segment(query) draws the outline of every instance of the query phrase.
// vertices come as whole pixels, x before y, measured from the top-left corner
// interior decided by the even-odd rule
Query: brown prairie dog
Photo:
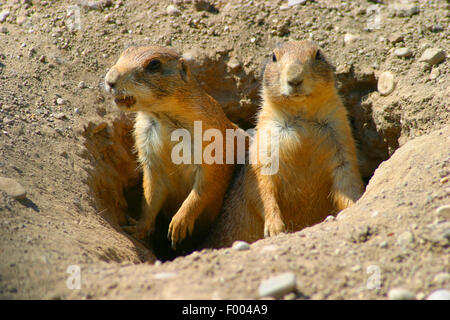
[[[130,228],[136,238],[142,238],[154,230],[156,216],[161,213],[167,216],[170,222],[168,233],[173,248],[194,232],[198,228],[207,230],[218,214],[234,168],[234,164],[218,163],[207,164],[203,161],[176,164],[171,157],[174,146],[180,142],[171,139],[173,131],[181,128],[194,137],[194,121],[201,121],[203,133],[210,128],[218,130],[225,136],[225,130],[237,128],[224,114],[220,105],[202,89],[190,72],[189,68],[184,59],[171,49],[157,46],[131,47],[124,51],[115,65],[110,69],[105,78],[105,86],[107,91],[113,94],[117,107],[128,112],[137,112],[134,134],[138,153],[138,159],[143,169],[143,182],[144,196],[142,216],[135,227]],[[203,150],[207,144],[202,139],[200,146]]]
[[[211,235],[206,242],[206,246],[211,247],[229,246],[234,240],[242,240],[252,242],[265,236],[273,236],[283,232],[293,232],[320,222],[328,215],[332,215],[352,205],[363,193],[363,184],[358,168],[356,150],[345,108],[336,91],[332,66],[326,60],[320,48],[311,41],[289,41],[273,51],[273,57],[264,70],[262,95],[263,104],[258,117],[255,137],[250,147],[249,156],[252,161],[244,168],[240,177],[234,184],[224,203],[224,208]],[[272,143],[278,145],[278,156],[265,163],[258,161],[260,136],[264,132],[275,138]],[[264,174],[261,170],[269,165],[277,170],[273,174]]]

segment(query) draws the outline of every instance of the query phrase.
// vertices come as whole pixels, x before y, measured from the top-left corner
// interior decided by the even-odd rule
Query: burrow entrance
[[[123,114],[111,122],[89,123],[85,128],[84,135],[85,157],[90,160],[91,165],[87,170],[89,174],[88,182],[96,208],[107,221],[122,233],[121,227],[139,219],[143,194],[142,185],[142,172],[137,162],[132,133],[133,115]],[[353,69],[337,74],[337,83],[338,89],[349,112],[354,137],[356,141],[361,172],[366,185],[380,163],[389,158],[390,148],[385,132],[378,130],[374,120],[372,105],[366,97],[377,88],[377,80],[373,74],[356,74]],[[193,68],[195,74],[201,75],[199,81],[212,96],[220,102],[230,119],[246,129],[253,126],[258,102],[258,81],[254,75],[244,74],[231,74],[226,64],[226,58],[215,61],[205,60],[203,65]],[[170,221],[165,221],[161,213],[156,222],[155,233],[144,242],[160,261],[171,260],[177,256],[189,253],[189,251],[173,251],[167,239],[167,232]],[[216,79],[225,79],[225,83],[218,84]]]

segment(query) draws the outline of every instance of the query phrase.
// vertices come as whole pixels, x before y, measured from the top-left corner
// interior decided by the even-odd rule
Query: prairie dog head
[[[271,60],[265,67],[263,79],[263,97],[275,102],[300,101],[304,100],[311,95],[324,93],[328,89],[334,89],[334,81],[333,68],[327,61],[321,49],[312,41],[307,40],[303,41],[289,41],[274,50],[272,56]]]
[[[171,97],[178,94],[182,94],[191,79],[191,75],[187,65],[182,57],[172,49],[156,46],[150,46],[146,47],[131,47],[126,49],[121,55],[116,63],[108,72],[105,77],[105,89],[114,96],[114,100],[116,104],[120,109],[128,111],[160,111],[156,109]]]

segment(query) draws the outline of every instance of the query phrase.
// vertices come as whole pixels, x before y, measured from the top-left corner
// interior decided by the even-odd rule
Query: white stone
[[[4,22],[9,15],[10,15],[10,11],[9,10],[5,10],[1,12],[0,15],[0,23]]]
[[[173,5],[168,5],[166,9],[167,14],[173,16],[180,16],[181,14],[180,10],[175,6]]]
[[[169,279],[174,277],[178,274],[174,273],[166,272],[161,272],[153,275],[154,279],[163,280],[165,279]]]
[[[415,299],[415,295],[410,291],[405,289],[399,288],[393,288],[395,289],[391,289],[388,294],[388,299],[391,300],[413,300]]]
[[[401,48],[395,49],[394,54],[398,57],[408,57],[412,55],[412,50],[409,48],[403,48],[405,47]]]
[[[300,4],[302,5],[306,3],[308,1],[306,0],[288,0],[288,6],[292,6]]]
[[[429,295],[426,299],[427,300],[450,300],[450,291],[445,289],[438,289]]]
[[[359,40],[360,38],[360,36],[358,35],[347,33],[344,36],[344,43],[346,44],[350,44],[355,42]]]
[[[419,62],[424,62],[430,65],[434,65],[439,63],[443,61],[446,57],[445,51],[441,49],[437,48],[429,48],[424,51],[424,52],[420,58],[419,57]]]
[[[247,242],[243,241],[238,241],[240,240],[233,242],[232,249],[233,249],[237,251],[241,251],[248,250],[250,249],[250,245]]]
[[[378,83],[377,88],[381,95],[386,96],[393,92],[395,85],[394,75],[389,71],[384,71],[380,76],[378,80]]]
[[[22,199],[26,198],[27,193],[23,186],[20,183],[13,179],[4,177],[0,177],[0,190],[4,191],[6,193],[10,196],[16,199]]]
[[[438,68],[434,68],[430,73],[429,78],[432,80],[434,80],[438,78],[440,74],[440,70]],[[445,179],[444,177],[443,179]],[[442,182],[442,179],[441,180]]]
[[[266,297],[270,296],[276,298],[280,298],[296,289],[296,278],[295,274],[291,272],[287,272],[277,276],[264,281],[260,284],[259,289],[259,297]]]

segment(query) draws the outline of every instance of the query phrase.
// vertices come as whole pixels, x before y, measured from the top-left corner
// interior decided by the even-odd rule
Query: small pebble
[[[62,105],[65,104],[65,100],[61,98],[57,98],[56,102],[58,105]]]
[[[87,87],[84,81],[80,81],[78,85],[78,88],[82,89]]]
[[[400,33],[395,33],[391,35],[388,38],[389,42],[392,42],[390,43],[395,44],[404,40],[404,38],[402,34]]]
[[[438,217],[446,220],[450,220],[450,205],[445,205],[436,209],[436,213]]]
[[[233,57],[234,58],[232,58],[228,61],[227,65],[231,70],[236,71],[239,69],[240,69],[241,65],[240,61]]]
[[[288,0],[288,6],[292,6],[300,4],[302,5],[306,3],[308,1],[306,0]]]
[[[167,14],[171,16],[180,16],[181,14],[181,12],[176,6],[172,5],[168,5],[166,9]]]
[[[232,249],[233,249],[237,251],[242,251],[251,249],[248,243],[244,241],[238,241],[240,240],[233,242]]]
[[[450,300],[450,291],[445,289],[438,289],[429,295],[426,299],[429,300]]]
[[[424,51],[424,52],[418,61],[420,62],[424,62],[431,66],[439,63],[443,61],[446,57],[445,51],[441,49],[437,48],[429,48]]]
[[[153,275],[154,278],[160,280],[169,279],[171,278],[176,277],[177,274],[175,273],[165,272],[161,272]]]
[[[361,266],[360,265],[356,265],[352,267],[351,270],[352,272],[356,272],[361,270]]]
[[[406,289],[398,288],[393,288],[395,289],[391,289],[388,294],[388,299],[391,300],[414,300],[415,298],[415,294],[410,291]]]
[[[104,21],[108,23],[112,23],[114,20],[114,15],[111,13],[108,14],[104,16]]]
[[[296,290],[296,278],[295,274],[291,272],[289,272],[276,276],[262,282],[259,287],[259,297],[265,297],[270,296],[276,298],[280,298],[287,294]]]
[[[419,13],[419,8],[417,5],[410,3],[393,3],[390,7],[391,11],[395,16],[402,17],[408,17],[413,15]]]
[[[431,71],[429,76],[430,80],[434,80],[438,78],[440,74],[440,72],[438,68],[436,68]],[[448,182],[448,178],[446,178],[447,180]],[[441,181],[443,180],[442,178]]]
[[[393,91],[395,87],[394,75],[389,71],[384,71],[380,76],[378,80],[377,88],[381,95],[386,96],[393,92]]]
[[[10,196],[16,199],[22,199],[26,198],[27,193],[25,189],[20,183],[13,179],[4,177],[0,177],[0,190],[1,190],[5,192]]]
[[[326,217],[325,220],[327,222],[335,221],[336,219],[334,216],[330,215]]]
[[[1,12],[0,15],[0,23],[3,23],[10,14],[10,11],[9,10],[5,10]]]
[[[297,298],[297,294],[293,292],[292,292],[290,293],[289,293],[282,298],[285,300],[295,300],[293,299]]]
[[[379,248],[387,248],[388,246],[388,242],[386,241],[382,241],[384,242],[381,242],[379,246],[381,247]]]
[[[398,57],[408,57],[412,55],[412,50],[408,48],[399,48],[394,50],[394,55],[396,55]]]
[[[414,238],[413,234],[409,231],[405,231],[400,235],[398,236],[396,244],[403,247],[406,246],[407,246],[413,243],[414,243]]]
[[[449,281],[450,279],[450,273],[445,272],[441,272],[441,273],[436,274],[433,279],[433,283],[434,282],[438,284],[443,284]]]
[[[61,120],[66,118],[66,115],[63,113],[58,113],[54,115],[54,118]]]
[[[344,43],[346,44],[350,44],[355,42],[359,40],[360,38],[360,36],[358,35],[347,33],[344,36]]]

